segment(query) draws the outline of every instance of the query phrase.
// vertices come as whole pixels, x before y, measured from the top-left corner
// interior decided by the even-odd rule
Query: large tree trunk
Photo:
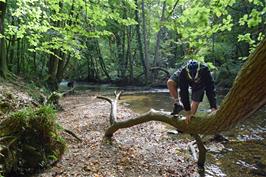
[[[8,71],[6,57],[6,53],[5,53],[6,51],[5,40],[4,38],[0,38],[0,76],[4,77],[5,78],[7,74]],[[0,0],[0,34],[4,36],[4,21],[6,9],[6,2],[1,2]]]
[[[238,123],[248,118],[255,112],[260,108],[266,104],[266,79],[265,75],[266,71],[266,38],[257,48],[253,54],[249,56],[248,60],[242,68],[237,77],[232,87],[227,95],[224,99],[220,107],[217,111],[203,117],[195,117],[190,121],[188,125],[185,122],[185,117],[175,117],[166,112],[152,110],[133,119],[122,121],[118,121],[114,120],[110,127],[106,130],[105,135],[107,137],[111,137],[117,130],[130,127],[139,124],[150,121],[159,121],[167,123],[175,127],[179,130],[191,134],[215,134],[220,132],[225,131],[233,127]]]

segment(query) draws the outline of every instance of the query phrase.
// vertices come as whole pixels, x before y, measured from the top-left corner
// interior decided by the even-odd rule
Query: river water
[[[253,177],[266,176],[266,132],[266,108],[264,107],[250,118],[229,131],[223,133],[223,136],[229,140],[228,142],[219,143],[210,141],[211,137],[206,137],[202,140],[207,141],[206,146],[208,150],[205,168],[205,171],[200,176],[218,176],[225,177],[223,176],[234,177],[238,176],[247,177]],[[144,113],[152,108],[158,110],[171,111],[172,107],[172,102],[167,89],[155,89],[143,90],[143,88],[131,87],[126,88],[122,88],[127,90],[121,98],[119,103],[129,108],[138,113]],[[116,87],[110,87],[110,85],[91,86],[85,85],[77,85],[77,91],[85,91],[91,93],[93,95],[112,95],[113,91],[121,89]],[[208,111],[209,105],[205,96],[203,101],[200,105],[198,111],[199,113]],[[187,135],[179,134],[177,135],[168,135],[171,136],[176,136],[176,138],[191,138]],[[218,104],[223,99],[224,95],[218,95]]]

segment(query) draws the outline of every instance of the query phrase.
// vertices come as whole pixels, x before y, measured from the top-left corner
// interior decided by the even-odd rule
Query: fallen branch
[[[191,136],[195,138],[199,151],[198,166],[203,167],[205,162],[206,156],[206,152],[207,152],[201,139],[199,135],[194,133],[190,133],[194,130],[193,127],[197,127],[199,125],[195,123],[194,124],[196,118],[195,117],[193,122],[192,120],[188,126],[185,122],[185,117],[179,116],[179,117],[171,115],[170,114],[169,112],[157,111],[152,109],[148,112],[137,117],[132,119],[121,121],[117,121],[116,117],[117,113],[117,103],[122,93],[123,92],[116,93],[115,91],[115,99],[113,100],[110,98],[101,96],[97,96],[97,98],[105,100],[111,104],[110,121],[110,126],[105,132],[105,138],[107,138],[107,140],[111,140],[111,138],[116,131],[123,128],[128,128],[145,122],[154,121],[158,121],[166,123],[171,125],[179,130],[183,132],[187,132],[191,134]],[[197,160],[197,157],[195,149],[193,145],[189,145],[194,160]]]
[[[62,93],[62,96],[65,96],[69,94],[74,93],[75,87],[75,86],[70,89]]]
[[[161,67],[153,67],[149,69],[151,70],[149,71],[153,71],[151,72],[156,71],[158,71],[156,70],[162,71],[166,74],[169,79],[170,75],[170,74],[168,70]]]
[[[57,91],[52,92],[47,98],[45,97],[44,96],[44,100],[43,104],[51,104],[57,107],[57,108],[61,108],[59,104],[59,99],[64,96],[68,95],[69,93],[73,93],[75,88],[75,87],[72,88],[64,92],[60,93],[61,92],[55,92]]]
[[[198,146],[199,151],[198,166],[202,168],[203,168],[206,160],[206,155],[207,151],[201,138],[198,134],[192,134],[191,136],[195,138],[197,146]]]
[[[64,132],[65,132],[77,139],[78,141],[82,142],[82,138],[81,140],[75,133],[70,130],[64,128]]]
[[[97,96],[98,99],[102,99],[107,101],[111,104],[110,119],[110,121],[109,119],[111,125],[114,125],[112,124],[116,123],[117,119],[116,116],[117,118],[117,103],[120,98],[120,97],[122,93],[122,92],[121,90],[118,94],[115,90],[114,95],[115,93],[115,100],[109,99],[111,98],[101,96]]]
[[[151,67],[149,70],[152,72],[159,70],[159,71],[163,71],[166,75],[168,78],[172,75],[169,73],[170,72],[165,69],[161,67]],[[143,73],[139,74],[136,78],[138,79],[144,75],[144,71]]]
[[[191,142],[188,146],[192,156],[195,161],[197,161],[198,160],[196,151],[194,145],[193,141],[192,144]]]

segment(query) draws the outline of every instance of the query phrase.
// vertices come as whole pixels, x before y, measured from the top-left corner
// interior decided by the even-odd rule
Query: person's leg
[[[192,90],[192,96],[191,107],[191,111],[193,115],[195,115],[197,111],[198,107],[200,103],[201,102],[202,102],[204,94],[204,89],[199,89],[201,90]]]
[[[201,102],[197,102],[192,100],[191,105],[191,112],[194,116],[197,111],[198,107],[200,103]]]
[[[167,86],[169,90],[169,92],[171,96],[173,99],[173,110],[171,114],[171,115],[175,115],[179,113],[179,112],[183,110],[183,106],[181,104],[179,100],[179,94],[177,88],[177,84],[174,80],[170,79],[167,82]]]

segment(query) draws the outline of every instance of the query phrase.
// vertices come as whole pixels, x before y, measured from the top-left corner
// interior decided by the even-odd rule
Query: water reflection
[[[120,103],[124,104],[125,105],[134,111],[138,113],[143,113],[148,111],[152,108],[158,110],[167,111],[171,111],[172,107],[172,101],[170,97],[169,98],[169,93],[145,93],[145,94],[125,95],[121,97]]]

